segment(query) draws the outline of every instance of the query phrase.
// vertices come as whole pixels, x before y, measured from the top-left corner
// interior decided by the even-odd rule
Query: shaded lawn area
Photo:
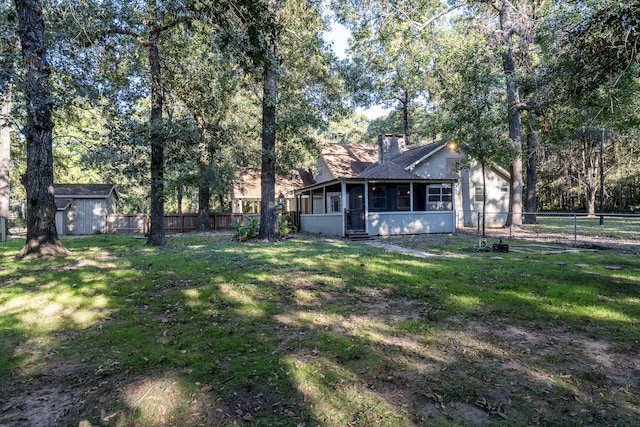
[[[502,254],[502,260],[490,259],[495,254],[460,251],[460,247],[474,245],[475,238],[434,238],[431,250],[444,256],[423,259],[341,240],[325,240],[302,236],[278,244],[234,243],[226,236],[172,236],[166,249],[143,247],[144,240],[124,236],[104,235],[63,240],[73,256],[55,261],[16,261],[22,240],[0,244],[0,425],[216,426],[227,425],[296,426],[541,425],[634,425],[640,417],[640,259],[613,251],[552,255]],[[604,267],[614,264],[622,269],[610,270]]]

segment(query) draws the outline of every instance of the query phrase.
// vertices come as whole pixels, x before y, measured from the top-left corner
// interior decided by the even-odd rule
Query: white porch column
[[[414,210],[414,206],[413,202],[414,198],[413,189],[414,183],[412,182],[410,182],[410,195],[409,193],[410,201],[410,212],[413,212]]]
[[[364,224],[365,232],[367,233],[369,232],[368,223],[368,208],[369,204],[368,197],[368,189],[369,185],[367,180],[364,184],[364,203],[363,208]]]
[[[342,237],[346,237],[346,223],[347,195],[346,182],[343,180],[341,183],[341,206],[342,216],[341,214],[342,222]]]
[[[456,185],[457,184],[453,183],[451,184],[452,188],[452,209],[453,219],[452,224],[453,222],[453,228],[452,232],[455,234],[457,231],[457,223],[456,206],[456,202],[455,204],[456,198]]]
[[[327,204],[328,203],[326,195],[326,186],[324,186],[323,189],[323,211],[322,213],[326,214],[328,213]]]

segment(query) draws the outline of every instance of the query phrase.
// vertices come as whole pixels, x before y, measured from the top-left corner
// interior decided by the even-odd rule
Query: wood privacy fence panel
[[[106,220],[106,233],[136,233],[143,234],[148,232],[148,219],[146,215],[135,215],[113,214],[108,214]]]
[[[136,233],[141,234],[148,233],[149,229],[149,218],[145,215],[108,214],[107,217],[106,233]],[[197,226],[197,220],[198,214],[169,215],[164,216],[165,233],[181,233],[195,231]],[[240,221],[248,225],[253,218],[259,220],[260,214],[223,214],[210,214],[211,225],[214,230],[231,230],[235,229],[235,224]]]

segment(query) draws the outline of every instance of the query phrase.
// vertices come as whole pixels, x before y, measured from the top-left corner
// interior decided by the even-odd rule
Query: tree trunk
[[[277,215],[275,203],[275,167],[276,155],[275,151],[276,137],[276,113],[277,91],[277,73],[275,64],[271,64],[265,72],[263,93],[262,112],[262,152],[260,221],[259,238],[264,240],[273,241],[279,240],[279,236],[277,224]]]
[[[586,207],[588,216],[593,217],[595,215],[596,186],[593,179],[589,179],[586,185],[585,198],[586,196]]]
[[[3,91],[0,120],[0,216],[6,219],[9,215],[10,189],[10,150],[12,98],[12,90],[11,85],[8,81]],[[0,229],[0,235],[3,235],[2,231]],[[7,223],[5,220],[5,228]],[[6,229],[4,235],[6,235]]]
[[[268,56],[264,61],[264,72],[262,110],[262,148],[261,181],[260,224],[258,238],[272,242],[279,240],[279,236],[275,200],[276,151],[276,115],[278,72],[278,36],[274,29],[274,33],[266,35],[270,43]],[[278,0],[269,0],[270,11],[277,19],[278,9]]]
[[[530,213],[525,216],[524,220],[526,224],[535,224],[537,221],[536,215],[532,213],[537,211],[537,194],[536,190],[537,176],[537,150],[539,142],[539,137],[534,128],[534,119],[531,117],[529,121],[530,132],[527,136],[527,162],[526,185],[526,211]]]
[[[148,25],[149,35],[147,50],[150,70],[151,86],[151,114],[150,118],[151,130],[150,140],[151,150],[151,192],[150,215],[150,230],[147,245],[154,246],[166,246],[166,239],[164,221],[164,139],[161,128],[162,124],[163,95],[161,81],[161,67],[159,51],[159,41],[160,29],[157,21],[155,0],[148,0],[147,6],[149,10],[149,21]]]
[[[49,82],[50,69],[46,58],[45,29],[41,0],[15,0],[19,23],[18,30],[21,43],[23,63],[25,72],[24,91],[27,115],[25,129],[25,136],[27,147],[27,167],[23,179],[27,197],[27,242],[17,257],[40,257],[63,256],[70,254],[59,241],[55,222],[56,206],[54,201],[52,139],[53,126]]]
[[[209,184],[203,175],[202,170],[199,181],[198,196],[198,215],[196,229],[199,231],[211,231],[212,228],[210,216],[210,200],[211,196]]]
[[[500,9],[500,23],[502,34],[502,41],[504,52],[502,55],[506,86],[508,110],[509,136],[512,142],[513,158],[510,167],[510,184],[509,211],[505,227],[513,226],[521,227],[522,219],[523,179],[521,121],[521,116],[518,107],[520,102],[518,89],[515,80],[515,64],[512,45],[512,23],[510,13],[510,2],[504,2]]]
[[[211,136],[207,130],[207,125],[205,120],[201,118],[197,118],[198,127],[200,128],[202,140],[198,147],[199,154],[198,171],[198,217],[196,223],[196,229],[199,231],[212,231],[212,226],[210,216],[210,203],[211,197],[210,184],[207,178],[207,172],[211,165],[212,151],[209,137]]]
[[[184,186],[179,182],[178,181],[176,193],[177,205],[177,213],[180,215],[184,214],[183,213],[183,206],[184,190]]]
[[[408,89],[404,89],[404,98],[402,103],[403,107],[403,125],[404,139],[405,147],[410,145],[409,140],[409,120],[408,116],[409,96]]]
[[[2,43],[2,61],[0,64],[0,72],[6,76],[0,89],[0,93],[2,94],[0,118],[0,217],[5,218],[4,225],[5,229],[0,231],[0,236],[8,236],[8,219],[10,208],[10,168],[11,154],[10,150],[11,142],[11,120],[13,97],[13,76],[15,72],[15,60],[14,56],[17,51],[17,39],[8,35]]]

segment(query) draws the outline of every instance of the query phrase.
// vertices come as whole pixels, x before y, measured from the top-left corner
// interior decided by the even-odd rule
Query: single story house
[[[56,227],[59,235],[82,235],[106,232],[106,219],[108,214],[116,213],[116,202],[120,198],[115,186],[111,184],[54,184],[54,197],[57,210],[56,215]]]
[[[231,192],[231,199],[232,213],[260,213],[261,187],[261,170],[256,168],[243,168],[238,171],[239,176]],[[300,175],[295,173],[286,176],[280,175],[276,175],[275,190],[276,199],[282,196],[283,210],[287,212],[293,212],[295,208],[294,190],[303,186],[304,184]]]
[[[297,220],[302,231],[341,236],[392,235],[454,232],[458,226],[474,226],[477,220],[477,214],[482,211],[482,170],[480,164],[472,164],[469,169],[459,170],[459,165],[465,155],[461,149],[454,148],[444,142],[435,142],[430,144],[405,148],[403,137],[398,135],[380,135],[378,145],[366,144],[328,144],[321,148],[314,183],[297,190]],[[486,172],[487,192],[487,212],[507,212],[509,197],[509,173],[493,164]],[[503,222],[507,214],[501,214],[502,218],[493,214],[489,225]]]

